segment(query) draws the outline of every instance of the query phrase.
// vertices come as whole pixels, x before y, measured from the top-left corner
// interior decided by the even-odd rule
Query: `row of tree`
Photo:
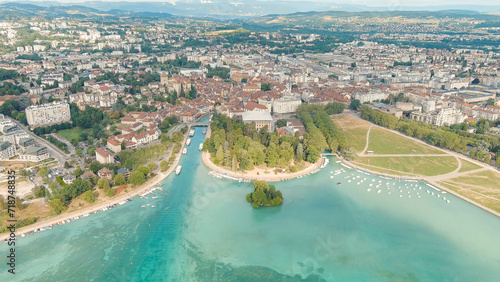
[[[491,153],[496,154],[496,165],[500,167],[500,158],[499,154],[500,148],[500,136],[490,136],[480,133],[471,133],[467,131],[469,125],[465,123],[454,125],[450,127],[444,126],[436,128],[432,125],[421,122],[404,119],[400,120],[394,116],[376,111],[368,106],[364,106],[360,109],[361,117],[378,125],[397,130],[408,135],[425,141],[433,145],[470,155],[475,158],[489,162],[491,161]],[[480,120],[475,126],[483,132],[489,127],[489,121],[485,120]]]
[[[327,106],[316,104],[302,104],[297,110],[297,115],[306,128],[307,132],[304,136],[304,146],[306,149],[305,153],[306,159],[311,159],[311,160],[319,158],[321,151],[328,150],[334,153],[338,151],[343,154],[351,149],[343,132],[335,126],[327,112],[328,104]]]

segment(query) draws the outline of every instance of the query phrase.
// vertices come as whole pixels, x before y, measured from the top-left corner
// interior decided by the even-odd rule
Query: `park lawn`
[[[440,175],[452,172],[458,167],[458,161],[452,156],[445,156],[441,157],[371,157],[357,158],[356,162],[373,166],[383,169],[388,169],[405,173],[426,176]]]
[[[479,188],[466,188],[462,187],[458,184],[445,182],[438,182],[438,184],[444,187],[456,192],[461,195],[473,201],[489,208],[498,212],[500,212],[500,190],[497,190],[497,192],[492,192],[491,190],[487,191],[483,189]],[[488,197],[493,197],[499,200],[492,199]]]
[[[381,168],[367,165],[363,163],[360,163],[353,161],[353,163],[362,168],[368,170],[373,171],[379,173],[391,175],[407,177],[415,177],[416,175],[409,173],[405,173],[398,171],[386,169]]]
[[[464,172],[473,170],[482,168],[482,167],[478,165],[467,160],[461,158],[462,166],[460,170],[457,172]]]
[[[90,134],[92,130],[88,129],[82,129],[78,127],[76,127],[72,129],[61,130],[57,132],[60,136],[70,141],[73,139],[79,140],[79,137],[81,133],[85,132]]]
[[[366,143],[366,135],[371,124],[368,122],[350,115],[335,115],[332,119],[336,126],[344,132],[348,141],[350,145],[352,145],[355,150],[359,152],[363,151]]]
[[[430,146],[422,144],[410,138],[396,134],[385,129],[378,127],[372,127],[370,134],[370,138],[369,142],[368,151],[372,151],[376,154],[447,154],[442,151],[436,149]]]
[[[476,173],[470,174],[456,178],[451,179],[447,180],[450,182],[459,183],[463,185],[468,188],[479,187],[495,190],[498,190],[500,195],[500,173],[494,172],[489,170],[487,171],[483,171]]]

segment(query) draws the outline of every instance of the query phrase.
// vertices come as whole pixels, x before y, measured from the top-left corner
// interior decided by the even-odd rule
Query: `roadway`
[[[48,151],[50,155],[56,159],[62,164],[67,160],[71,158],[68,156],[62,151],[54,145],[46,140],[38,136],[32,132],[27,128],[19,122],[17,120],[11,119],[15,124],[21,128],[26,132],[36,141],[40,144],[46,146]]]

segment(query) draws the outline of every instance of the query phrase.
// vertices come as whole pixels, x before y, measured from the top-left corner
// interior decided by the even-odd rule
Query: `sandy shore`
[[[212,170],[222,174],[226,174],[233,177],[250,179],[253,180],[261,180],[269,182],[276,182],[290,179],[305,175],[306,175],[320,167],[323,163],[323,158],[321,158],[314,164],[309,165],[309,166],[302,170],[294,173],[281,173],[275,174],[272,172],[265,173],[266,169],[257,168],[251,171],[239,172],[234,172],[216,165],[210,160],[210,153],[205,151],[202,154],[202,159],[204,164]],[[206,138],[209,138],[211,134],[211,129],[209,126],[206,134]]]
[[[319,168],[323,163],[323,158],[321,158],[315,163],[310,165],[304,169],[300,171],[293,173],[280,173],[276,174],[272,171],[265,174],[266,169],[261,168],[257,168],[251,171],[239,172],[234,172],[216,165],[210,160],[210,152],[203,152],[202,157],[203,163],[212,170],[220,173],[239,178],[239,177],[254,180],[261,180],[269,182],[276,182],[290,179],[305,175],[306,175]]]
[[[118,204],[119,202],[142,194],[152,189],[156,185],[166,178],[169,174],[173,172],[178,164],[186,141],[188,137],[187,133],[182,144],[183,144],[175,159],[174,163],[170,166],[168,170],[164,172],[160,172],[154,177],[150,179],[145,183],[129,192],[112,198],[106,198],[102,201],[98,202],[91,206],[69,213],[65,213],[40,220],[39,222],[17,229],[15,233],[18,237],[22,234],[30,232],[37,229],[79,216],[96,211],[114,204]],[[0,241],[9,238],[10,233],[5,233],[0,235]]]

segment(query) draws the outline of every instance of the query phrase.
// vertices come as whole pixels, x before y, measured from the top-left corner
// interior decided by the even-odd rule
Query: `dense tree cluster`
[[[221,67],[211,68],[210,65],[207,65],[208,72],[206,76],[208,77],[206,78],[212,78],[215,76],[217,76],[221,78],[222,79],[229,79],[230,75],[230,70],[229,68]]]
[[[421,122],[413,121],[405,119],[399,120],[394,116],[376,111],[368,106],[363,106],[360,111],[362,118],[391,129],[395,129],[409,136],[423,140],[433,145],[444,148],[463,153],[469,153],[472,157],[489,162],[491,161],[491,153],[496,153],[496,164],[500,167],[500,160],[499,156],[500,146],[500,136],[490,136],[483,134],[489,129],[490,123],[489,121],[482,119],[476,123],[470,123],[477,128],[477,133],[471,133],[467,131],[469,126],[467,123],[457,124],[450,127],[443,126],[435,128],[432,125]]]
[[[76,178],[72,184],[54,190],[53,193],[54,193],[52,201],[57,198],[63,203],[63,205],[67,206],[71,200],[77,197],[87,191],[92,189],[92,183],[88,180],[84,180],[80,178]]]
[[[276,190],[275,185],[269,185],[264,181],[255,181],[252,185],[254,188],[254,192],[247,194],[246,198],[248,202],[250,202],[255,209],[262,206],[276,206],[281,204],[283,200],[283,196],[280,190]]]
[[[9,79],[15,79],[19,77],[19,73],[17,71],[13,70],[8,70],[1,68],[0,69],[0,81],[1,81]]]
[[[126,150],[118,152],[118,157],[120,161],[122,166],[130,170],[146,164],[154,160],[156,160],[167,153],[167,151],[171,144],[170,140],[165,140],[167,141],[160,144],[144,147],[132,150]],[[179,142],[179,135],[181,136],[180,139],[182,139],[182,133],[178,132],[173,136],[172,140],[175,142]]]
[[[325,107],[325,111],[328,115],[339,114],[343,112],[346,107],[347,106],[343,103],[337,102],[330,102],[332,103],[328,103]]]
[[[72,103],[70,106],[71,115],[71,119],[73,126],[77,126],[84,129],[88,128],[92,128],[94,124],[99,124],[104,120],[104,115],[101,109],[95,108],[88,106],[82,112],[76,104]]]
[[[69,153],[68,147],[66,143],[60,141],[51,135],[48,135],[47,138],[47,140],[51,143],[55,145],[60,149],[67,153]]]
[[[303,153],[297,157],[295,153],[299,144],[299,139],[293,136],[278,136],[276,132],[269,133],[267,126],[257,131],[254,123],[244,124],[240,119],[232,118],[219,114],[215,114],[211,125],[212,133],[211,137],[206,139],[204,143],[204,149],[209,151],[213,158],[213,162],[233,169],[246,170],[254,169],[254,165],[261,165],[265,164],[270,167],[286,168],[292,164],[292,159],[296,164],[302,162]],[[318,159],[307,160],[314,162]]]
[[[308,105],[302,104],[297,110],[297,115],[301,120],[306,128],[307,132],[304,136],[304,147],[305,149],[304,154],[307,161],[319,158],[321,151],[328,150],[332,152],[345,151],[349,146],[344,134],[341,130],[337,128],[326,111],[327,106],[314,104]]]
[[[2,86],[0,88],[0,96],[11,95],[19,95],[27,91],[22,87],[9,82],[3,82]]]
[[[61,124],[56,124],[48,126],[42,127],[38,127],[34,129],[33,130],[34,133],[39,136],[44,134],[48,134],[52,132],[56,132],[60,130],[63,130],[72,128],[72,127],[71,123],[59,123]]]
[[[32,54],[23,54],[16,57],[16,59],[30,60],[33,61],[40,61],[43,59],[36,53]]]

